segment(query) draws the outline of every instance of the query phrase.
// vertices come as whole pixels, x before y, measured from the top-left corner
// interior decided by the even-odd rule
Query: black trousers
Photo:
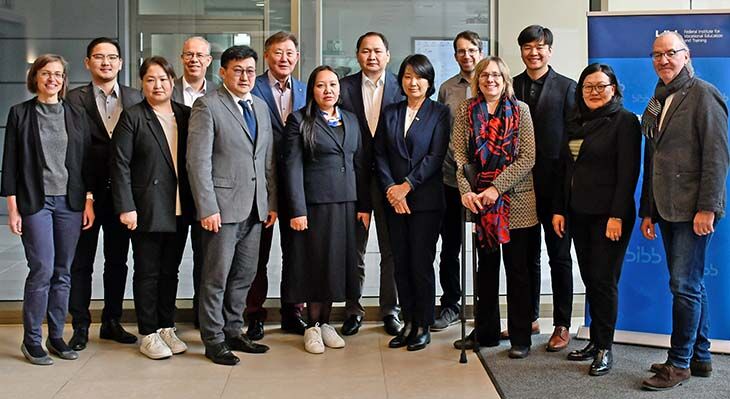
[[[590,330],[591,341],[600,349],[610,349],[612,345],[618,309],[618,283],[625,253],[629,242],[635,219],[633,216],[623,218],[621,239],[615,242],[608,239],[605,235],[608,215],[589,215],[571,212],[571,231],[582,279],[586,287],[586,295],[591,319]]]
[[[178,272],[187,239],[188,225],[178,217],[177,232],[132,232],[132,240],[134,267],[133,284],[134,300],[139,332],[142,335],[148,335],[161,328],[174,327],[175,313],[175,305],[178,282]]]
[[[92,277],[100,229],[104,232],[103,244],[104,260],[103,282],[104,292],[104,308],[102,312],[102,322],[121,318],[124,295],[128,268],[126,263],[129,251],[130,235],[129,231],[119,220],[118,215],[114,212],[110,192],[105,195],[101,195],[94,204],[94,208],[96,219],[91,229],[81,231],[71,269],[71,286],[69,300],[69,312],[72,317],[72,324],[74,329],[90,327],[91,319],[89,308],[92,291]]]
[[[459,311],[459,302],[461,298],[460,275],[460,264],[459,259],[462,242],[461,236],[463,207],[461,203],[461,196],[458,188],[448,186],[444,185],[445,192],[446,208],[442,218],[440,235],[441,237],[441,248],[439,268],[439,279],[443,293],[440,299],[440,303],[443,308],[450,307],[457,312]]]
[[[533,264],[535,248],[539,248],[540,236],[540,224],[531,227],[510,230],[510,242],[502,245],[494,251],[488,252],[482,248],[478,249],[479,260],[477,275],[477,282],[478,298],[476,320],[477,332],[477,339],[482,345],[489,346],[498,345],[500,330],[499,289],[500,251],[504,262],[507,286],[508,327],[510,334],[510,341],[513,346],[531,346],[531,323],[533,319],[533,302],[531,284],[530,266]]]
[[[562,239],[555,234],[552,225],[552,198],[544,197],[538,195],[537,202],[538,217],[543,231],[549,262],[553,295],[553,325],[570,327],[572,313],[573,287],[572,261],[570,252],[569,223],[567,223],[566,232]],[[533,293],[533,320],[537,320],[539,316],[541,280],[541,260],[540,241],[538,241],[534,261],[530,266],[531,286]]]
[[[434,323],[435,303],[435,277],[433,265],[443,212],[439,210],[433,211],[415,212],[409,215],[396,214],[393,209],[386,209],[386,218],[390,235],[390,241],[394,259],[394,274],[399,300],[405,321],[410,321],[419,326],[429,326]]]

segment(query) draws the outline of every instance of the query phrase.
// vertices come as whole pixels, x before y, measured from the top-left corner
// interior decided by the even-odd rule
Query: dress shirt
[[[240,104],[239,101],[243,100],[249,102],[253,111],[253,101],[252,96],[250,92],[245,94],[244,97],[239,97],[234,94],[223,84],[223,85],[226,90],[231,96],[232,97],[234,102],[239,110],[240,115],[243,117],[243,112],[244,112],[243,108]]]
[[[363,72],[362,77],[362,92],[364,109],[371,135],[374,136],[376,131],[380,114],[384,89],[386,71],[383,72],[378,80],[374,82],[367,77]]]
[[[287,77],[286,82],[282,88],[280,83],[272,74],[269,70],[267,74],[272,94],[276,103],[279,114],[283,123],[285,124],[288,117],[292,110],[292,103],[291,76]]]
[[[200,91],[196,91],[186,80],[185,77],[182,77],[182,84],[183,88],[182,88],[184,103],[186,106],[191,107],[196,99],[206,94],[207,86],[207,80],[204,79],[203,85]]]
[[[110,138],[122,112],[122,105],[119,84],[115,82],[112,92],[108,95],[98,86],[94,86],[95,97],[97,108]]]

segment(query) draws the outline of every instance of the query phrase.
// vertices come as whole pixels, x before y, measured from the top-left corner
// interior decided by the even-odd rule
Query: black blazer
[[[95,98],[93,82],[87,85],[81,86],[69,91],[66,96],[66,100],[85,110],[91,121],[91,128],[90,132],[91,144],[89,159],[92,168],[93,186],[93,191],[96,203],[102,203],[111,205],[109,195],[111,187],[110,176],[110,164],[112,156],[111,147],[111,139],[105,127],[101,116],[98,111]],[[143,100],[141,92],[126,86],[120,85],[120,90],[123,110]]]
[[[566,130],[567,122],[572,118],[575,108],[575,96],[576,82],[571,79],[557,73],[550,66],[542,90],[535,109],[530,109],[535,133],[536,157],[533,176],[537,197],[549,197],[553,194],[556,176],[557,161],[561,151],[561,144],[566,140]],[[531,78],[524,72],[514,77],[514,89],[517,99],[524,102],[528,103]],[[550,203],[545,204],[549,209]]]
[[[414,189],[406,196],[410,211],[426,211],[443,209],[445,205],[442,170],[443,161],[448,147],[450,135],[450,112],[448,106],[426,99],[408,130],[408,135],[404,137],[407,101],[403,101],[389,106],[383,111],[375,138],[375,155],[376,169],[382,191],[395,184],[399,184],[407,180]]]
[[[564,215],[572,211],[593,215],[603,215],[624,219],[636,217],[634,195],[641,164],[641,135],[638,117],[623,107],[620,111],[596,121],[597,127],[585,137],[575,162],[571,155],[566,141],[563,147],[558,173],[561,184],[556,185],[557,189],[554,198],[554,213]]]
[[[317,117],[314,126],[315,148],[313,157],[305,147],[300,128],[304,117],[304,109],[291,113],[287,119],[284,142],[284,170],[286,201],[292,218],[307,215],[307,204],[319,204],[357,201],[358,212],[367,212],[371,210],[368,180],[369,176],[361,143],[361,136],[356,117],[351,113],[340,109],[345,133],[344,143],[341,143],[335,132],[330,128],[322,117]]]
[[[177,177],[175,173],[173,161],[163,128],[148,102],[144,101],[123,111],[112,138],[113,158],[111,170],[113,201],[116,214],[136,210],[138,214],[138,231],[147,232],[176,232],[176,190],[179,186],[182,215],[188,223],[193,221],[195,210],[186,169],[187,134],[190,109],[182,104],[172,102],[177,128],[178,141],[177,150]]]
[[[19,213],[23,216],[32,215],[44,207],[45,198],[43,176],[45,161],[39,131],[36,108],[37,97],[11,107],[6,125],[0,194],[5,197],[16,195]],[[76,211],[84,211],[87,186],[91,190],[92,184],[86,159],[89,149],[89,120],[84,110],[75,106],[67,101],[63,101],[65,123],[68,140],[65,164],[68,175],[67,197],[70,208]]]
[[[370,131],[365,113],[362,95],[362,71],[345,77],[340,80],[340,90],[341,108],[351,112],[355,115],[359,124],[363,149],[367,163],[374,167],[374,139]],[[404,100],[398,80],[396,75],[389,72],[385,71],[386,76],[381,105],[381,113],[387,106]]]

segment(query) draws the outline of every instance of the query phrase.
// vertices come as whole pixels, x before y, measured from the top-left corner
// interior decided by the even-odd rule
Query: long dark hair
[[[325,70],[334,73],[336,77],[338,75],[335,70],[331,67],[327,65],[321,65],[314,69],[309,76],[306,91],[307,103],[304,109],[303,121],[301,128],[305,148],[309,151],[313,158],[316,145],[314,131],[314,125],[316,118],[320,117],[320,110],[318,105],[314,99],[314,87],[318,73]],[[339,95],[336,106],[341,103]]]

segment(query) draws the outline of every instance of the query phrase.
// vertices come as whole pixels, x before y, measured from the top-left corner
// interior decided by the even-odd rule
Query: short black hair
[[[553,34],[550,29],[547,28],[540,25],[530,25],[521,31],[518,37],[518,44],[519,46],[536,41],[541,42],[551,47],[553,43]]]
[[[364,39],[371,36],[376,36],[380,38],[381,38],[386,50],[389,50],[389,44],[387,38],[383,34],[379,32],[375,32],[371,31],[364,34],[359,37],[356,43],[356,51],[357,53],[360,49],[361,44]]]
[[[239,45],[230,47],[223,52],[220,59],[221,67],[226,68],[229,62],[235,60],[241,60],[249,58],[253,58],[256,63],[258,61],[258,57],[256,51],[250,47],[245,45]]]
[[[121,56],[121,49],[119,44],[117,40],[107,37],[99,37],[94,39],[88,44],[87,48],[86,57],[91,58],[94,47],[100,44],[107,43],[111,44],[115,47],[117,51],[117,55]]]
[[[143,80],[145,75],[150,67],[153,65],[157,65],[161,67],[172,81],[176,78],[173,66],[163,57],[159,56],[153,56],[145,59],[140,66],[139,71],[139,76],[140,80]]]
[[[621,89],[616,75],[610,64],[594,63],[587,66],[582,72],[577,83],[575,94],[575,98],[578,109],[581,115],[585,115],[589,111],[583,99],[582,92],[582,87],[585,80],[588,75],[598,72],[603,72],[609,79],[609,81],[615,88],[613,101],[619,101],[623,98]]]
[[[455,53],[457,50],[457,43],[459,39],[464,39],[468,41],[479,48],[480,51],[483,51],[483,43],[478,33],[473,31],[467,30],[458,33],[453,41],[453,46]]]
[[[435,91],[434,83],[435,79],[435,72],[433,66],[427,56],[420,54],[414,54],[406,57],[401,64],[398,76],[398,83],[402,93],[405,97],[406,94],[403,88],[402,82],[407,66],[411,66],[412,69],[418,77],[426,79],[428,82],[429,86],[426,93],[426,97],[430,97]]]

